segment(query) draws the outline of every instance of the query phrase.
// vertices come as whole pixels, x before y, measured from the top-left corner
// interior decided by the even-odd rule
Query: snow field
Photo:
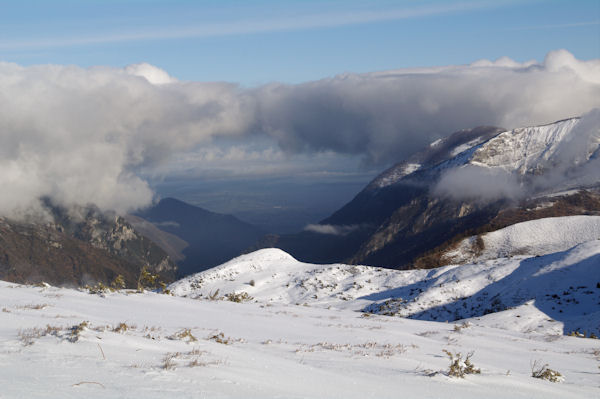
[[[267,397],[304,398],[393,398],[400,392],[411,397],[481,397],[566,398],[597,397],[599,390],[597,365],[600,357],[596,340],[545,334],[508,331],[486,326],[431,322],[374,315],[366,317],[355,311],[306,306],[201,300],[149,293],[141,294],[111,293],[103,297],[69,289],[22,286],[1,282],[0,289],[2,308],[0,315],[0,375],[3,380],[1,398],[85,397],[90,398],[181,398],[262,398]],[[482,374],[459,379],[445,376],[449,363],[443,349],[464,354],[474,351],[472,361]],[[565,382],[557,384],[529,377],[531,360],[541,360],[565,375]],[[33,337],[30,345],[21,338],[29,332],[47,329],[48,324],[64,332]],[[73,341],[70,328],[88,322]]]

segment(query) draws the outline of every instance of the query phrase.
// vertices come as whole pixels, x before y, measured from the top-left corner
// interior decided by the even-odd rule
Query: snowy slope
[[[170,286],[174,294],[194,298],[205,298],[218,292],[217,296],[244,292],[260,303],[303,304],[314,306],[357,310],[427,320],[451,321],[474,317],[527,304],[534,299],[536,309],[544,314],[544,320],[551,318],[556,321],[540,324],[539,331],[566,333],[577,330],[600,333],[600,289],[595,286],[600,280],[600,240],[595,239],[563,252],[558,252],[539,257],[500,258],[476,263],[425,270],[399,271],[366,266],[335,265],[318,265],[299,262],[279,249],[266,249],[242,256],[216,268],[188,277]],[[514,323],[505,323],[503,327],[521,330],[531,328],[514,319]]]
[[[378,301],[366,309],[377,313],[395,315],[427,320],[450,321],[478,317],[515,308],[519,310],[504,317],[499,327],[524,331],[533,330],[550,333],[569,333],[575,331],[593,332],[600,337],[600,285],[600,245],[600,239],[578,245],[569,250],[538,257],[501,258],[477,263],[433,269],[427,277],[415,284],[404,286],[369,298]],[[524,323],[526,317],[519,320],[520,307],[525,307],[527,313],[535,316],[535,320]]]
[[[425,275],[424,271],[414,273],[410,276],[394,270],[364,266],[355,266],[340,264],[322,265],[299,262],[281,249],[270,248],[243,255],[215,268],[184,278],[172,284],[169,288],[176,295],[197,298],[205,298],[219,290],[219,296],[234,293],[245,292],[260,302],[274,302],[288,304],[300,304],[309,303],[327,307],[359,309],[361,304],[366,305],[371,303],[358,298],[377,292],[382,288],[392,288],[402,284],[416,281]]]
[[[563,251],[581,243],[600,238],[600,216],[581,216],[574,216],[547,218],[518,223],[499,230],[481,235],[479,243],[476,236],[466,238],[458,244],[457,248],[445,254],[443,258],[453,263],[463,263],[475,260],[479,261],[521,255],[527,255],[531,256],[542,255]]]
[[[480,128],[468,129],[456,132],[451,135],[435,141],[422,151],[415,154],[403,161],[396,164],[380,174],[368,186],[372,188],[383,188],[391,185],[397,182],[406,176],[423,169],[429,168],[445,160],[453,158],[469,149],[474,148],[505,130],[492,127],[478,127]]]
[[[578,118],[572,118],[545,125],[519,128],[502,132],[489,137],[483,135],[472,140],[454,145],[447,143],[448,138],[434,141],[425,152],[419,153],[406,162],[402,162],[389,169],[376,178],[370,185],[381,188],[391,185],[416,172],[427,168],[438,169],[445,169],[469,165],[481,166],[489,168],[498,168],[510,173],[522,174],[534,174],[553,167],[556,156],[574,137],[576,130],[582,119]],[[580,161],[588,161],[590,157],[600,149],[600,133],[596,132],[585,145],[585,148],[579,148],[582,152]],[[422,159],[427,156],[431,150],[440,147],[444,147],[445,159],[439,159],[436,164],[421,165]],[[598,118],[596,113],[588,118]]]
[[[365,318],[358,312],[281,304],[238,303],[194,299],[155,294],[115,293],[100,296],[70,289],[23,286],[0,282],[0,377],[2,398],[354,398],[397,398],[400,392],[407,397],[432,398],[594,398],[600,394],[598,341],[532,331],[524,333],[498,329],[485,324],[465,326],[373,315]],[[462,379],[446,376],[450,360],[442,351],[473,353],[472,361],[482,372]],[[530,363],[537,360],[562,373],[565,382],[555,383],[531,378]]]
[[[575,127],[580,122],[580,118],[573,118],[546,125],[516,129],[502,133],[483,144],[473,155],[469,163],[491,167],[501,168],[508,172],[516,172],[521,174],[530,173],[546,166],[548,161],[555,155],[562,143],[570,139]],[[600,143],[589,143],[595,147],[588,150],[589,154],[593,153]]]

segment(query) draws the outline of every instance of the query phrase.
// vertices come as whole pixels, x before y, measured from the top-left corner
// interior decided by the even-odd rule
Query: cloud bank
[[[503,198],[519,199],[525,194],[525,189],[520,183],[518,177],[499,168],[490,168],[473,165],[467,165],[464,167],[448,170],[436,185],[433,191],[435,195],[440,195],[449,197],[455,200],[473,200],[485,203],[494,201]]]
[[[122,213],[148,204],[153,199],[151,190],[144,177],[156,170],[168,173],[170,163],[186,156],[200,161],[189,168],[203,168],[202,160],[211,159],[210,153],[196,158],[188,155],[207,148],[216,140],[230,142],[240,148],[257,139],[270,141],[280,154],[264,162],[286,162],[285,158],[295,154],[330,153],[359,156],[366,164],[383,165],[400,160],[433,140],[460,129],[482,125],[496,125],[508,128],[544,123],[581,114],[600,105],[600,60],[581,61],[562,50],[549,53],[543,63],[519,63],[505,58],[497,61],[479,61],[470,65],[393,71],[365,74],[346,74],[323,80],[296,85],[272,84],[250,89],[227,83],[177,81],[166,72],[148,64],[133,65],[125,68],[96,67],[85,69],[73,66],[45,65],[29,67],[0,62],[0,185],[4,188],[0,200],[0,215],[9,216],[38,207],[42,196],[66,207],[94,204],[103,210],[115,210]],[[241,169],[246,155],[238,154]]]

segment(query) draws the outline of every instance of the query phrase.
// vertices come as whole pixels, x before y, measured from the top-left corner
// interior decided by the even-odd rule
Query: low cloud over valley
[[[600,60],[580,61],[564,50],[548,53],[544,62],[518,63],[508,59],[476,62],[470,65],[403,70],[363,74],[348,74],[296,85],[273,83],[254,88],[245,88],[229,83],[179,81],[160,69],[145,63],[122,68],[94,67],[86,69],[74,66],[44,65],[27,67],[0,62],[0,129],[2,140],[0,151],[0,183],[4,193],[0,200],[0,215],[14,217],[39,209],[41,197],[66,207],[94,204],[101,209],[125,212],[150,204],[154,195],[146,179],[154,174],[168,175],[171,165],[184,158],[198,161],[189,165],[189,170],[208,168],[219,160],[205,152],[217,143],[232,143],[238,152],[250,147],[254,153],[269,153],[267,162],[284,164],[291,155],[301,154],[308,167],[311,156],[325,153],[358,157],[364,164],[382,168],[405,157],[432,141],[460,129],[486,124],[511,128],[552,122],[559,119],[581,115],[600,105]],[[242,168],[247,155],[235,153],[229,168]],[[561,151],[565,158],[574,158],[570,148]],[[599,139],[583,132],[583,139]],[[251,143],[263,143],[259,151]]]

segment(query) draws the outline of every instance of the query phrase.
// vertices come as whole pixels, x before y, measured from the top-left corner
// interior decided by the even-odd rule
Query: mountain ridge
[[[565,119],[548,124],[507,130],[489,127],[462,130],[432,143],[422,151],[382,172],[347,204],[319,223],[300,233],[272,237],[263,244],[280,247],[303,261],[320,263],[343,262],[357,264],[368,264],[403,269],[428,266],[419,260],[435,248],[454,243],[458,238],[492,223],[507,211],[514,210],[513,214],[539,205],[557,192],[576,189],[586,189],[587,195],[595,198],[600,187],[598,154],[600,150],[600,110],[595,110],[583,116]],[[570,211],[556,210],[558,216],[569,216],[580,212],[573,207]],[[534,217],[537,212],[530,212],[523,220]],[[438,260],[430,267],[441,265]]]
[[[253,244],[266,233],[259,228],[243,221],[232,215],[223,214],[212,212],[171,197],[162,199],[151,207],[138,211],[134,215],[152,224],[161,230],[177,237],[184,242],[185,246],[180,248],[181,257],[178,261],[180,275],[186,275],[215,266],[241,254],[248,247]]]

